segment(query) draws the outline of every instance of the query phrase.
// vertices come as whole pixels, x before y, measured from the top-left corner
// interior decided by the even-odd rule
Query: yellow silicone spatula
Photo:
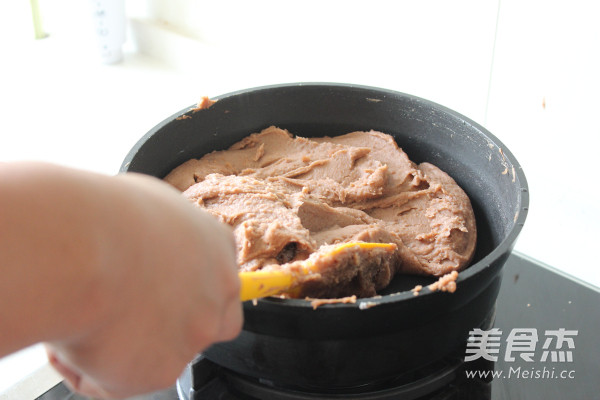
[[[293,288],[299,284],[298,279],[298,273],[283,269],[279,270],[271,270],[243,271],[239,272],[239,276],[241,283],[240,299],[243,301],[275,295],[283,293]],[[396,244],[387,243],[351,242],[341,244],[329,252],[324,255],[329,256],[334,256],[343,250],[355,246],[362,249],[382,248],[392,250],[396,250]],[[313,272],[314,263],[308,259],[303,262],[300,270],[305,274]]]

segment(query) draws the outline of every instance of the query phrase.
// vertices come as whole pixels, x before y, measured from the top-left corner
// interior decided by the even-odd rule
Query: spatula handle
[[[241,283],[240,299],[243,301],[275,295],[283,292],[290,288],[294,282],[294,277],[287,271],[269,270],[267,271],[260,270],[256,271],[240,272],[238,273]]]

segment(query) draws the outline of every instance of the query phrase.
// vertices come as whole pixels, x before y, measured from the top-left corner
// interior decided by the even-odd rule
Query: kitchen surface
[[[379,2],[367,7],[358,2],[297,2],[286,8],[276,2],[238,2],[235,14],[229,6],[204,1],[130,0],[126,2],[126,35],[121,62],[104,64],[97,46],[91,4],[73,0],[39,1],[44,39],[33,39],[31,8],[26,2],[4,2],[0,7],[0,32],[4,54],[0,66],[0,119],[0,161],[41,160],[107,174],[116,174],[125,155],[141,136],[165,118],[196,103],[202,96],[214,96],[245,88],[284,82],[343,82],[375,86],[413,94],[447,106],[485,126],[507,146],[521,163],[528,181],[531,197],[528,218],[505,272],[495,325],[507,336],[513,328],[537,328],[541,351],[543,330],[578,330],[573,357],[577,377],[560,381],[493,380],[493,399],[531,398],[526,389],[550,390],[578,383],[583,399],[599,392],[590,371],[598,371],[598,342],[591,338],[597,330],[599,316],[587,314],[597,308],[600,267],[595,252],[600,214],[598,199],[596,150],[600,144],[600,129],[595,120],[600,102],[600,28],[596,21],[600,6],[580,0],[564,5],[539,1],[520,2],[515,0],[406,3]],[[0,399],[35,399],[60,382],[60,377],[48,367],[42,346],[38,345],[0,360]],[[498,363],[495,369],[509,371],[511,366]],[[529,284],[536,286],[528,295]]]

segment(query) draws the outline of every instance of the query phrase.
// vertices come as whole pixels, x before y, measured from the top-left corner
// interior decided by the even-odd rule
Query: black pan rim
[[[529,202],[529,189],[524,172],[520,164],[510,150],[495,136],[480,124],[461,114],[440,104],[417,96],[394,90],[365,85],[333,82],[296,82],[259,86],[235,91],[212,97],[213,100],[220,100],[250,93],[299,87],[327,89],[337,89],[350,88],[363,91],[376,92],[384,96],[402,97],[436,110],[473,127],[490,143],[502,150],[503,155],[509,166],[514,167],[515,181],[519,188],[518,205],[519,211],[510,230],[504,239],[489,253],[477,262],[471,265],[458,274],[457,285],[460,291],[460,283],[470,279],[491,266],[495,260],[507,255],[511,252],[515,242],[523,227],[528,214]],[[447,293],[431,290],[424,288],[416,297],[411,290],[385,295],[359,299],[354,303],[346,303],[326,304],[318,307],[318,309],[344,308],[367,310],[375,306],[420,298],[424,296],[436,296],[447,295]],[[165,119],[143,135],[127,154],[120,168],[119,173],[127,172],[131,162],[144,143],[166,125],[185,114],[191,114],[195,104],[185,108]],[[271,307],[285,307],[314,308],[310,300],[302,299],[287,299],[276,297],[272,297],[257,300],[257,304],[267,304]]]

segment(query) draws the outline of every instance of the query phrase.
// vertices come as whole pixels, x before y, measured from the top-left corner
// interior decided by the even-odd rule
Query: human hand
[[[194,207],[173,189],[153,178],[128,174],[120,177],[111,177],[104,192],[108,202],[100,219],[112,236],[103,240],[101,290],[89,293],[90,302],[97,305],[98,318],[92,326],[73,336],[47,343],[49,360],[75,390],[90,396],[105,398],[120,398],[172,386],[185,366],[199,352],[214,342],[233,339],[240,332],[242,317],[233,234],[212,216]]]

